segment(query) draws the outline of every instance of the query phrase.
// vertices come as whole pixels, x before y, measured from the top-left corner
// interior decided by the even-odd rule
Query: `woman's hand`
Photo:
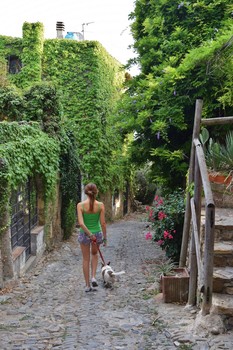
[[[95,235],[92,235],[91,234],[90,239],[92,243],[96,243],[96,236]]]
[[[106,247],[107,245],[107,239],[105,237],[103,240],[103,246]]]

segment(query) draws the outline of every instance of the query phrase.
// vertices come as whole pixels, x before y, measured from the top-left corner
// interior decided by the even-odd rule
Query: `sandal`
[[[98,287],[98,285],[97,280],[93,277],[91,281],[92,285],[92,287]]]

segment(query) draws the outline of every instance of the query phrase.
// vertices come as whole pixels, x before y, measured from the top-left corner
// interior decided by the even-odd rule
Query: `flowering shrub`
[[[173,193],[168,195],[163,198],[155,196],[153,205],[146,207],[149,215],[149,221],[151,222],[151,226],[152,232],[148,232],[145,238],[154,240],[162,249],[166,251],[166,255],[174,261],[177,262],[179,261],[180,252],[182,240],[182,236],[184,216],[185,210],[184,195],[183,191],[176,191]]]

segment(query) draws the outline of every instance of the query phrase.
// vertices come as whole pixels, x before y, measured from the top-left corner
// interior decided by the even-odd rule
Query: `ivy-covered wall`
[[[62,103],[64,116],[75,121],[81,171],[85,181],[93,181],[104,191],[108,190],[111,183],[111,149],[108,140],[108,126],[109,120],[115,108],[117,99],[119,98],[124,75],[119,64],[116,60],[112,58],[98,42],[78,42],[71,40],[46,40],[44,46],[43,69],[43,79],[47,79],[55,84],[62,90]]]
[[[23,39],[0,36],[0,72],[2,77],[0,81],[0,121],[35,121],[48,136],[49,142],[56,144],[58,148],[55,152],[59,160],[57,169],[60,173],[62,204],[62,226],[65,238],[69,236],[75,222],[75,209],[80,188],[78,181],[81,175],[84,183],[91,181],[96,183],[102,193],[122,188],[124,183],[125,171],[122,159],[122,139],[115,133],[113,118],[115,108],[120,97],[125,76],[121,64],[108,54],[99,42],[76,41],[65,39],[58,39],[44,40],[43,35],[44,29],[42,23],[23,23]],[[36,138],[31,126],[31,135],[20,135],[26,147],[19,147],[12,159],[5,155],[4,150],[0,148],[0,158],[5,159],[11,164],[19,164],[18,160],[23,159],[23,167],[19,166],[20,177],[17,176],[17,169],[7,167],[8,175],[14,179],[14,184],[9,182],[10,188],[26,178],[29,173],[36,169],[27,167],[33,157],[30,146],[41,140],[42,135],[39,130]],[[47,147],[41,144],[35,152],[36,158],[44,160]],[[53,167],[48,164],[48,175]],[[12,146],[10,140],[9,147],[16,147],[16,143]],[[5,125],[2,130],[6,132]]]
[[[100,190],[104,192],[118,185],[112,183],[113,174],[116,170],[111,160],[112,151],[116,152],[116,142],[112,146],[112,129],[111,120],[117,101],[121,95],[121,91],[124,80],[124,72],[120,63],[107,53],[100,43],[93,41],[77,41],[66,39],[57,39],[43,40],[43,25],[39,23],[23,23],[23,39],[18,39],[0,36],[0,58],[8,58],[13,55],[18,56],[22,63],[22,70],[16,74],[10,74],[8,79],[20,88],[25,88],[41,80],[52,82],[60,93],[60,98],[63,110],[63,120],[73,120],[74,131],[76,135],[80,168],[84,182],[91,181],[97,184]],[[33,119],[32,115],[28,117]]]

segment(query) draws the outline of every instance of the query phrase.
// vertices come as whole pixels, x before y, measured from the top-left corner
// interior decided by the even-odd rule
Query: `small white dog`
[[[126,273],[124,272],[126,271],[114,272],[111,266],[110,265],[110,261],[107,265],[102,264],[102,271],[101,269],[104,285],[106,288],[110,288],[114,286],[113,285],[115,281],[115,277]]]

